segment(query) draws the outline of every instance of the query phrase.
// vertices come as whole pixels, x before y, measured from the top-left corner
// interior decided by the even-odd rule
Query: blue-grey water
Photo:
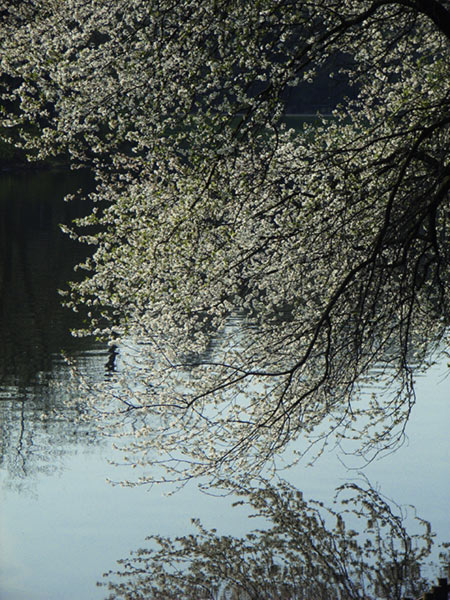
[[[70,373],[61,355],[62,350],[75,358],[92,377],[107,377],[108,352],[93,340],[73,338],[68,331],[78,325],[75,314],[62,308],[57,290],[72,276],[72,267],[83,258],[85,250],[61,234],[58,225],[86,212],[86,203],[63,203],[62,196],[81,187],[88,189],[91,184],[89,174],[56,172],[27,172],[0,175],[0,555],[0,600],[93,600],[105,598],[105,591],[95,585],[105,571],[114,568],[115,561],[143,544],[148,534],[182,535],[192,530],[191,517],[200,517],[205,525],[225,533],[240,534],[255,526],[241,509],[231,508],[232,498],[215,498],[201,494],[193,483],[170,497],[165,488],[113,488],[105,479],[130,478],[128,471],[107,464],[115,456],[110,441],[101,439],[93,425],[77,425],[73,414],[82,408],[67,409],[64,403]],[[408,442],[398,451],[371,464],[365,471],[373,483],[378,482],[383,492],[398,503],[415,505],[419,514],[430,521],[441,540],[450,540],[450,455],[449,434],[450,415],[448,367],[444,361],[418,382],[417,403],[407,430]],[[334,487],[351,477],[334,451],[321,457],[313,467],[297,466],[284,475],[308,496],[330,502]]]

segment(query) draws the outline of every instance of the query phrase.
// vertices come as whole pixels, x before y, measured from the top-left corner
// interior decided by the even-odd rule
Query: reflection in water
[[[63,384],[67,383],[69,373],[61,355],[62,350],[71,355],[76,354],[89,370],[102,370],[106,360],[104,350],[90,340],[72,338],[70,329],[79,325],[73,313],[61,306],[61,299],[57,290],[73,277],[72,267],[86,256],[86,248],[72,241],[59,230],[59,223],[68,223],[88,210],[84,202],[62,202],[63,197],[82,187],[87,190],[91,183],[89,173],[41,172],[27,172],[20,174],[2,174],[0,181],[0,430],[0,466],[7,471],[16,485],[41,472],[55,472],[60,464],[60,457],[81,440],[84,445],[96,441],[94,432],[74,423],[73,417],[64,406]]]
[[[10,485],[23,491],[31,487],[35,478],[42,474],[54,474],[62,468],[62,457],[82,442],[83,446],[99,443],[94,429],[75,424],[75,415],[63,407],[61,389],[49,385],[47,389],[43,386],[38,385],[28,389],[22,396],[9,399],[3,399],[1,408],[2,416],[0,428],[0,467],[8,472]],[[58,378],[66,374],[55,372],[52,377]]]
[[[236,491],[241,504],[248,505],[253,515],[264,519],[266,526],[243,537],[218,535],[216,529],[208,530],[195,520],[196,534],[173,539],[156,535],[148,538],[153,547],[141,549],[120,562],[119,570],[107,572],[108,582],[103,584],[112,592],[107,600],[132,599],[197,600],[211,598],[218,600],[285,599],[312,600],[359,600],[363,598],[396,600],[408,596],[416,598],[429,587],[422,574],[432,547],[429,524],[417,517],[409,520],[399,508],[387,501],[367,481],[363,485],[347,484],[339,487],[333,507],[326,508],[321,502],[306,500],[296,488],[282,481],[276,486],[261,482],[257,487],[245,486]],[[407,530],[413,524],[414,534]]]

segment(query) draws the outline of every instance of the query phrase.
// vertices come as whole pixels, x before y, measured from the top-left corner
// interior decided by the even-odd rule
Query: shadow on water
[[[17,482],[39,472],[52,472],[59,467],[57,458],[80,441],[84,444],[95,442],[95,433],[74,425],[72,417],[64,407],[64,383],[71,376],[60,352],[76,356],[91,369],[103,372],[107,356],[103,348],[92,340],[74,338],[70,333],[71,329],[81,325],[75,314],[61,305],[61,297],[57,292],[74,276],[73,267],[85,258],[89,249],[71,240],[61,232],[59,226],[87,213],[89,209],[86,201],[63,202],[64,196],[81,188],[87,191],[93,186],[92,178],[88,172],[45,172],[3,173],[0,179],[0,466]]]

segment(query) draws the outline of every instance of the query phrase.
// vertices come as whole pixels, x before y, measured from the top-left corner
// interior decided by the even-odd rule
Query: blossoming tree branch
[[[83,266],[85,278],[71,286],[66,302],[87,314],[87,332],[110,339],[121,348],[122,364],[115,378],[85,394],[107,427],[122,428],[131,462],[154,465],[144,481],[257,474],[302,439],[320,449],[328,439],[350,446],[367,459],[400,443],[414,402],[414,378],[448,347],[449,303],[450,86],[449,75],[450,2],[446,0],[317,0],[311,3],[282,0],[181,0],[27,0],[19,3],[1,2],[0,67],[5,131],[20,132],[23,147],[38,160],[64,153],[75,167],[88,165],[96,175],[95,208],[70,234],[93,245],[93,253]],[[326,70],[330,77],[345,78],[348,93],[329,118],[321,117],[295,131],[283,119],[289,90],[307,90]]]

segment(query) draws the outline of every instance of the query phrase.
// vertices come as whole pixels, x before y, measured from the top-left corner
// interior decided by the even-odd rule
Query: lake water
[[[80,426],[64,405],[69,372],[61,356],[62,350],[75,357],[91,376],[102,379],[107,376],[108,353],[100,344],[71,337],[70,328],[77,326],[75,315],[61,307],[57,291],[72,275],[72,267],[82,259],[85,251],[60,233],[58,225],[86,212],[86,203],[63,203],[62,196],[80,187],[88,189],[91,183],[88,174],[56,172],[28,172],[0,175],[0,337],[0,600],[94,600],[104,598],[106,594],[96,583],[105,571],[114,568],[115,561],[143,544],[146,534],[182,535],[192,530],[191,517],[200,517],[205,525],[225,533],[240,534],[255,526],[241,509],[231,508],[232,498],[216,498],[204,495],[192,483],[170,497],[163,488],[124,488],[110,486],[105,479],[129,478],[129,472],[107,464],[114,456],[110,441],[101,439],[92,425]],[[449,435],[450,413],[448,368],[444,361],[418,382],[417,403],[407,430],[408,442],[394,454],[384,457],[368,466],[364,473],[397,503],[414,504],[421,516],[430,520],[441,541],[450,540],[450,454]],[[356,475],[356,471],[348,472],[334,452],[325,455],[311,468],[299,465],[284,475],[309,496],[329,502],[335,486]]]

